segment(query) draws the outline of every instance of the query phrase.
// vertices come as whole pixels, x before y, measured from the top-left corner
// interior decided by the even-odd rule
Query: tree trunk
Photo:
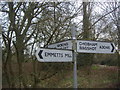
[[[22,60],[21,62],[22,58],[21,51],[19,48],[17,58],[19,71],[19,88],[23,87],[22,86],[22,73],[23,75],[22,66]]]
[[[23,68],[24,54],[24,50],[25,46],[23,42],[23,38],[18,36],[18,37],[15,38],[17,39],[16,42],[17,40],[16,44],[14,44],[16,49],[17,57],[18,66],[19,72],[19,88],[23,87],[22,86],[22,83],[24,87],[27,87],[26,82],[24,80],[25,76],[23,79]]]
[[[7,80],[9,88],[10,87],[14,87],[15,83],[14,85],[14,78],[11,77],[15,77],[14,76],[11,64],[12,54],[10,44],[11,44],[11,40],[8,40],[8,44],[6,44],[7,54],[6,60],[2,60],[4,61],[3,64],[3,68],[5,75],[5,76]],[[3,56],[4,58],[2,59],[5,59],[5,56]]]
[[[11,54],[9,60],[8,65],[10,74],[10,78],[11,86],[13,89],[15,87],[15,83],[14,78],[15,80],[14,75],[12,67],[11,55],[12,56]]]
[[[33,60],[33,70],[34,74],[33,72],[34,80],[33,88],[34,87],[35,88],[37,84],[37,76],[36,69],[36,65],[37,65],[35,60]]]
[[[117,26],[118,30],[118,82],[120,85],[120,17],[118,21],[119,22]],[[120,89],[120,86],[119,87]]]
[[[83,32],[84,30],[83,38],[84,40],[88,40],[89,38],[89,19],[87,11],[87,8],[88,2],[83,2]]]
[[[90,24],[89,16],[87,15],[89,15],[88,10],[87,11],[88,5],[90,3],[86,2],[83,2],[83,32],[84,32],[83,36],[83,40],[89,40],[90,38],[90,32],[89,28]],[[86,54],[86,52],[84,56],[85,64],[88,66],[92,65],[90,64],[91,62],[92,57],[91,59],[92,55],[90,54]]]
[[[8,84],[8,85],[10,89],[11,85],[9,75],[8,71],[7,66],[3,65],[4,74]]]
[[[118,35],[118,81],[119,85],[118,88],[120,88],[120,6],[118,9],[118,18],[117,23],[116,27],[117,25]],[[120,5],[120,1],[119,4],[117,5]]]
[[[89,27],[90,29],[90,24],[91,26],[89,18],[90,16],[89,17],[90,13],[89,15],[90,12],[88,12],[88,7],[90,6],[87,6],[91,3],[87,2],[83,2],[83,33],[84,31],[83,36],[83,40],[90,40],[91,39],[90,36],[90,32],[91,34]],[[91,84],[91,78],[90,80],[91,76],[90,78],[91,71],[91,67],[94,55],[95,54],[90,54],[86,53],[84,54],[80,54],[83,55],[84,62],[84,66],[86,66],[86,72],[89,78],[88,79],[88,83]]]

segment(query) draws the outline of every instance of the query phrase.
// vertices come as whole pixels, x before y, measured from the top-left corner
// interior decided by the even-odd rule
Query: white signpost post
[[[114,43],[104,42],[91,41],[79,40],[77,42],[77,52],[88,53],[106,53],[110,54],[115,53],[116,49],[115,51],[115,47]]]
[[[46,48],[48,49],[44,48],[39,48],[36,53],[36,58],[37,56],[38,61],[43,62],[72,62],[72,57],[73,59],[72,52],[71,50],[62,50],[54,49],[50,49]]]
[[[71,27],[72,41],[73,41],[72,44],[73,45],[72,50],[74,51],[73,54],[73,59],[74,63],[73,70],[73,80],[74,78],[73,84],[73,88],[76,90],[77,90],[77,51],[76,42],[77,44],[76,40],[77,42],[76,35],[76,25],[74,23],[72,27]]]

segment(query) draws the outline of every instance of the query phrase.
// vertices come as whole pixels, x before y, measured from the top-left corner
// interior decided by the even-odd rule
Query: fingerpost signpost
[[[52,44],[47,46],[47,48],[39,48],[36,52],[36,54],[35,54],[38,60],[38,61],[43,62],[72,62],[74,63],[73,70],[73,88],[76,90],[77,90],[77,53],[99,53],[114,54],[116,50],[115,51],[115,47],[114,43],[110,42],[104,42],[94,41],[78,40],[76,38],[76,27],[74,23],[73,26],[71,28],[72,40],[69,40],[57,43]]]

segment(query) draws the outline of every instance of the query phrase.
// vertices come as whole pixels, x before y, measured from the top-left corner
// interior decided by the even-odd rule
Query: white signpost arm
[[[73,77],[74,79],[73,84],[73,88],[75,88],[75,90],[77,90],[77,48],[76,35],[76,29],[75,24],[71,27],[72,37],[72,42],[73,46],[72,49],[74,50],[73,55],[74,68],[73,69]]]

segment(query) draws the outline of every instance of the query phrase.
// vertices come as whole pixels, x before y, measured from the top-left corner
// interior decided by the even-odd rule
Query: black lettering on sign
[[[45,57],[63,57],[63,53],[57,53],[45,52]]]
[[[100,49],[110,49],[110,46],[107,46],[104,45],[100,46]]]
[[[65,57],[73,57],[69,54],[65,54]]]
[[[62,44],[58,44],[57,47],[69,46],[68,45],[68,43],[60,43]]]
[[[45,53],[45,57],[49,56],[48,55],[46,51]]]
[[[82,42],[79,42],[79,45],[82,45]]]
[[[80,45],[79,49],[82,50],[94,50],[92,51],[96,50],[96,47],[81,47]]]
[[[79,45],[90,46],[97,46],[97,43],[85,42],[79,42]]]
[[[69,47],[67,46],[62,49],[67,49]]]

